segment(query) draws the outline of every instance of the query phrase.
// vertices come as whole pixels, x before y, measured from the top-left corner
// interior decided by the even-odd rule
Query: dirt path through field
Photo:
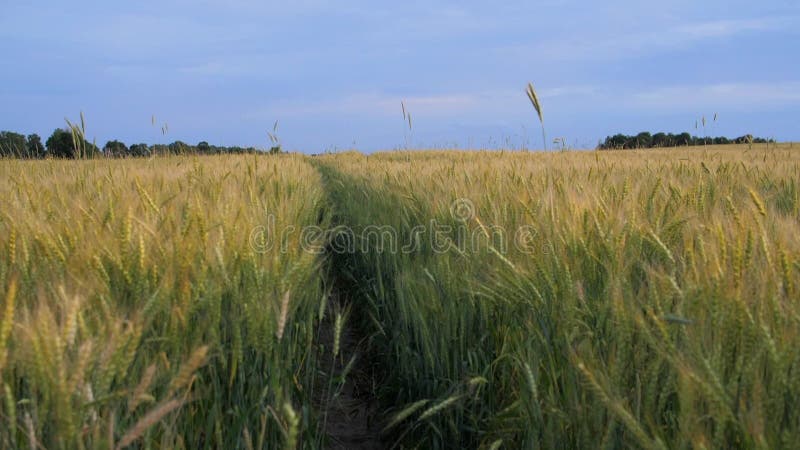
[[[343,320],[340,334],[339,353],[334,362],[333,357],[336,312],[345,309],[347,302],[338,291],[334,290],[331,296],[329,319],[325,322],[322,338],[326,356],[323,357],[324,388],[325,410],[325,433],[328,439],[326,448],[338,450],[369,450],[386,448],[380,439],[380,413],[375,395],[376,380],[374,368],[368,358],[364,340],[358,333],[353,320]]]
[[[320,406],[323,417],[323,431],[326,436],[325,448],[365,450],[382,449],[389,446],[381,440],[381,432],[384,421],[376,390],[381,384],[381,363],[371,352],[369,338],[375,331],[365,309],[369,303],[363,296],[365,292],[358,275],[351,272],[358,270],[351,259],[352,255],[334,251],[330,246],[327,260],[328,270],[326,281],[330,294],[327,304],[326,318],[322,324],[320,339],[323,402]],[[320,164],[315,164],[322,176],[330,198],[328,203],[334,226],[346,225],[347,220],[338,215],[337,208],[342,200],[338,195],[342,187],[331,175],[331,171]],[[339,335],[339,354],[333,359],[336,331],[336,318],[339,313],[342,317]]]

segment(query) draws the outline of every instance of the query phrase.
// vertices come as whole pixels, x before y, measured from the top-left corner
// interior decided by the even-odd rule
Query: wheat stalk
[[[288,315],[289,306],[290,300],[290,291],[287,290],[284,294],[281,302],[280,315],[279,317],[276,335],[279,341],[282,339]]]
[[[145,431],[160,421],[168,414],[176,409],[180,408],[186,401],[179,399],[172,399],[158,405],[144,416],[120,439],[115,448],[118,450],[122,449],[132,444],[143,435]]]
[[[527,86],[526,92],[528,97],[532,104],[536,112],[542,128],[542,135],[544,150],[547,150],[547,146],[543,119],[543,115],[541,105],[537,94],[531,82],[529,82]]]

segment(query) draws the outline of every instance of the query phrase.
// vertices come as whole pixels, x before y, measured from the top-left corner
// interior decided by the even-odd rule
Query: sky
[[[573,148],[592,148],[608,135],[644,131],[736,136],[749,134],[800,142],[800,3],[796,0],[718,0],[688,1],[609,0],[598,2],[562,0],[489,2],[465,0],[380,2],[361,0],[275,2],[243,0],[130,1],[0,1],[0,130],[40,134],[45,139],[54,129],[85,114],[87,137],[100,145],[114,138],[130,143],[208,142],[212,144],[269,147],[268,133],[278,121],[277,134],[284,149],[315,153],[355,148],[366,152],[400,148],[543,148],[541,127],[524,89],[532,81],[541,99],[548,148],[557,136]],[[411,129],[403,118],[401,101],[412,118]],[[694,126],[705,115],[706,130]]]

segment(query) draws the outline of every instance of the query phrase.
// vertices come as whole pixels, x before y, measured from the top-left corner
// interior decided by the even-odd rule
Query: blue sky
[[[694,132],[695,120],[718,113],[718,122],[707,127],[708,134],[736,136],[748,133],[783,140],[800,140],[800,2],[789,0],[622,1],[584,2],[567,0],[486,2],[466,1],[441,2],[408,0],[400,2],[298,0],[290,3],[242,0],[17,2],[5,0],[0,17],[0,128],[48,136],[53,129],[85,112],[88,134],[101,144],[114,137],[129,143],[207,142],[224,145],[269,146],[266,133],[277,119],[284,148],[310,152],[354,147],[366,151],[404,147],[542,147],[539,125],[524,90],[528,80],[534,82],[541,99],[548,138],[563,137],[573,147],[592,147],[608,134],[644,131]],[[412,115],[412,130],[402,121],[401,100]],[[159,125],[168,123],[169,132],[162,136]]]

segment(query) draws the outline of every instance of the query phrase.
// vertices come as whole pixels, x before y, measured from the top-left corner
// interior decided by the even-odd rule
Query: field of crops
[[[400,243],[416,239],[415,226],[437,220],[452,245],[449,251],[425,235],[414,252],[357,252],[338,256],[341,266],[358,276],[356,287],[363,290],[365,321],[387,373],[382,392],[387,405],[399,405],[393,424],[405,439],[426,448],[448,446],[529,448],[720,447],[787,447],[800,440],[800,385],[798,381],[800,313],[797,288],[800,253],[797,186],[800,158],[788,149],[773,151],[714,148],[673,151],[537,154],[511,153],[393,153],[369,157],[354,154],[330,157],[321,165],[335,187],[332,200],[340,220],[356,228],[385,223],[400,231]]]
[[[316,448],[334,445],[325,426],[333,376],[324,361],[340,354],[340,331],[347,326],[365,342],[357,373],[369,365],[371,394],[380,406],[380,439],[386,448],[792,448],[800,438],[800,155],[787,144],[635,151],[534,153],[522,152],[394,152],[371,155],[188,157],[145,160],[0,161],[0,447],[89,448]],[[331,288],[337,298],[347,298],[347,321],[328,299]]]
[[[320,256],[300,250],[299,235],[288,235],[286,245],[273,245],[250,231],[271,227],[325,225],[321,177],[302,157],[263,158],[242,156],[140,160],[42,161],[0,161],[0,281],[4,300],[0,334],[0,376],[4,406],[0,415],[0,447],[110,448],[145,442],[148,448],[235,448],[250,442],[257,447],[295,446],[300,440],[313,443],[318,433],[302,424],[312,421],[311,398],[317,363],[313,345],[322,297]]]

